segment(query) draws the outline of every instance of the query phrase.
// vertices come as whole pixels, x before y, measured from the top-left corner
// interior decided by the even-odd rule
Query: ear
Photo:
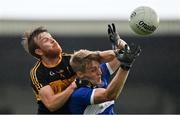
[[[37,48],[36,50],[35,48],[35,53],[41,56],[42,54],[43,56],[43,53],[41,49]]]
[[[76,72],[76,73],[79,78],[82,79],[83,77],[83,72],[79,71]]]

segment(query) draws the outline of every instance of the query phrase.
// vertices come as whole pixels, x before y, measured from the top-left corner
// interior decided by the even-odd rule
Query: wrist
[[[68,88],[69,88],[69,89],[74,91],[77,87],[76,83],[74,82],[76,81],[73,81]]]
[[[123,53],[122,49],[115,49],[117,50],[113,50],[114,56],[118,58],[119,54]]]
[[[124,48],[127,43],[123,40],[122,39],[118,39],[117,42],[117,46],[116,44],[117,49],[124,49]]]
[[[128,63],[123,63],[123,61],[120,65],[120,67],[124,70],[128,71],[130,69],[132,65]]]

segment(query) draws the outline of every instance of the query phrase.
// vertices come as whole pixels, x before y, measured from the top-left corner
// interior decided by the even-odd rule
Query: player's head
[[[72,55],[72,56],[70,60],[70,65],[71,65],[73,69],[76,73],[78,77],[79,78],[83,80],[88,80],[92,83],[96,85],[97,84],[101,83],[101,75],[102,73],[100,67],[100,57],[98,53],[97,52],[93,52],[88,50],[80,50],[76,52]]]
[[[25,32],[23,36],[23,40],[22,42],[24,47],[27,52],[28,52],[33,56],[39,59],[43,57],[42,56],[48,57],[49,58],[53,58],[59,56],[59,54],[60,54],[62,50],[60,46],[56,41],[45,28],[41,27],[36,28],[34,31],[33,31],[29,33],[27,32]]]

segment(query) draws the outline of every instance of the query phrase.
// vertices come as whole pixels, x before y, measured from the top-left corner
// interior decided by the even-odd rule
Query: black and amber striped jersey
[[[41,101],[39,97],[39,90],[43,87],[47,85],[50,85],[54,92],[56,94],[61,92],[68,87],[75,78],[75,71],[74,73],[69,63],[70,57],[70,55],[68,54],[63,54],[61,58],[57,64],[58,65],[52,66],[54,67],[49,67],[44,64],[41,60],[38,61],[32,69],[30,73],[30,77],[31,85],[32,87],[36,98],[39,106],[38,109],[38,113],[51,113],[44,105]],[[54,113],[68,113],[65,106],[67,105],[65,103],[64,107],[63,107]]]

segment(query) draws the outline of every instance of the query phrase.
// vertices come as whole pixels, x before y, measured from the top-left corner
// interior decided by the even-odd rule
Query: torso
[[[41,61],[38,61],[31,71],[31,85],[33,88],[36,98],[38,102],[38,103],[42,104],[41,100],[40,100],[38,95],[40,88],[41,88],[47,85],[50,85],[53,90],[55,94],[61,92],[67,88],[75,78],[75,74],[70,66],[69,62],[70,56],[64,55],[63,54],[61,62],[56,66],[55,67],[49,68],[43,65]],[[43,105],[41,105],[42,110],[46,110],[45,106]]]
[[[97,104],[92,104],[92,99],[95,89],[96,88],[85,87],[81,87],[77,89],[76,89],[71,96],[69,100],[68,106],[69,108],[73,114],[97,114],[101,113],[106,114],[114,114],[113,108],[114,104],[114,101],[108,101],[103,103]],[[102,83],[103,83],[101,87],[106,88],[107,88],[108,85],[110,81],[110,75],[109,70],[108,70],[106,65],[104,64],[101,65],[101,70],[103,74],[102,75],[101,80],[102,78]]]

